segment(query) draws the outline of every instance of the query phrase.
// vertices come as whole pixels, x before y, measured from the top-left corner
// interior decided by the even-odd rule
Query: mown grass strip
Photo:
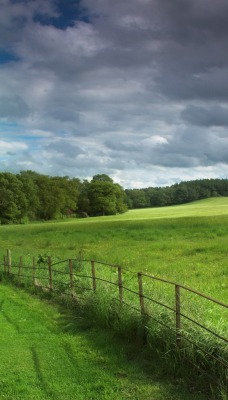
[[[46,301],[41,301],[37,298],[22,291],[1,283],[0,288],[0,350],[1,354],[0,363],[0,398],[10,400],[46,400],[50,399],[65,400],[77,399],[81,400],[94,399],[115,400],[119,399],[152,400],[201,400],[205,397],[199,393],[191,394],[176,383],[167,383],[160,367],[152,363],[148,367],[141,357],[137,358],[131,346],[125,342],[116,339],[110,331],[104,331],[97,329],[87,320],[70,310],[65,310]]]

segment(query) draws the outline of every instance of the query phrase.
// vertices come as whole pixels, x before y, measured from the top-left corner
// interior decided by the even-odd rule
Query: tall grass
[[[163,308],[159,303],[160,302],[174,309],[174,295],[173,286],[168,286],[156,281],[151,280],[144,285],[144,294],[155,299],[155,303],[145,299],[145,313],[141,315],[139,305],[136,274],[127,271],[123,274],[124,296],[124,303],[120,305],[117,284],[118,277],[116,268],[101,265],[96,268],[96,293],[92,291],[91,270],[90,263],[81,261],[81,253],[79,258],[73,261],[74,274],[74,288],[73,305],[78,315],[86,316],[92,324],[110,329],[134,344],[134,351],[144,351],[151,362],[162,363],[162,368],[171,376],[182,376],[194,390],[202,390],[217,400],[219,398],[225,400],[227,396],[222,391],[226,392],[227,377],[225,367],[215,359],[220,359],[228,363],[228,351],[227,346],[207,332],[182,318],[181,327],[181,349],[176,347],[175,314],[171,311]],[[220,314],[220,324],[216,327],[212,323],[208,325],[208,315],[205,315],[205,311],[209,311],[208,300],[194,298],[194,293],[185,292],[181,297],[181,311],[186,315],[205,325],[221,334],[226,335],[226,322],[225,315]],[[72,293],[69,280],[69,268],[68,261],[53,266],[56,271],[53,275],[53,281],[56,291],[52,295],[49,291],[44,295],[63,301],[69,306],[72,301]],[[44,275],[45,265],[47,261],[44,257],[41,263],[43,269],[37,271],[36,276],[39,283],[48,289],[48,269],[46,264],[46,279]],[[22,276],[19,280],[17,274],[14,281],[21,283]],[[217,316],[220,311],[218,307],[213,311]],[[26,275],[23,281],[30,283]],[[125,288],[131,289],[130,293]]]
[[[25,262],[35,256],[47,254],[60,259],[75,257],[79,251],[83,251],[85,258],[94,259],[115,264],[119,264],[130,270],[147,272],[159,276],[193,287],[223,301],[228,302],[227,278],[228,274],[227,263],[228,235],[228,216],[170,218],[161,219],[125,220],[119,221],[114,219],[110,221],[97,220],[81,221],[75,220],[63,223],[49,223],[21,226],[0,226],[0,238],[1,242],[0,257],[2,258],[7,248],[11,248],[13,255],[17,258],[23,256]]]

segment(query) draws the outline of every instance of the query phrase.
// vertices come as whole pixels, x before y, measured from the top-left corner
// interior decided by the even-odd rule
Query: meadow
[[[131,210],[124,214],[115,216],[80,219],[69,219],[62,221],[49,222],[20,225],[0,226],[1,258],[8,248],[12,251],[13,259],[18,260],[22,255],[25,262],[31,260],[32,256],[49,255],[54,259],[60,259],[80,257],[97,260],[113,264],[118,264],[131,271],[141,271],[175,281],[194,288],[223,302],[228,302],[228,268],[227,264],[228,254],[228,198],[214,198],[195,202],[190,204],[170,207],[135,210]]]
[[[228,269],[227,265],[228,223],[228,198],[214,198],[185,205],[150,209],[132,210],[122,215],[82,219],[70,218],[65,220],[21,225],[0,226],[1,256],[6,253],[6,248],[11,250],[13,264],[18,265],[19,256],[23,256],[23,263],[32,265],[32,256],[46,259],[49,255],[54,262],[67,258],[92,259],[123,266],[124,270],[124,284],[133,284],[132,276],[140,271],[174,281],[195,289],[226,303],[228,302]],[[49,354],[57,345],[59,357],[52,355],[57,371],[62,371],[58,359],[64,358],[58,338],[67,333],[62,333],[55,319],[51,322],[48,315],[49,322],[54,324],[57,330],[49,349],[48,339],[42,354],[42,346],[38,346],[38,336],[29,351],[20,340],[20,334],[16,340],[16,333],[21,331],[20,324],[23,319],[11,300],[11,296],[19,296],[18,292],[5,294],[9,288],[1,286],[2,296],[10,301],[4,303],[3,322],[6,326],[6,333],[2,332],[3,342],[13,327],[15,335],[10,334],[26,354],[30,352],[30,363],[32,354],[33,366],[21,367],[28,382],[27,371],[35,368],[36,372],[34,379],[42,389],[37,395],[34,386],[29,398],[62,398],[59,387],[65,387],[65,381],[56,383],[57,373],[49,358]],[[72,341],[69,346],[73,355],[80,350],[74,348],[73,341],[77,338],[88,334],[93,342],[93,335],[102,335],[102,330],[96,331],[95,326],[107,326],[113,330],[103,334],[111,335],[106,344],[109,348],[115,331],[122,336],[132,337],[137,334],[139,320],[132,314],[121,310],[117,320],[114,314],[119,311],[113,305],[112,298],[108,299],[113,292],[101,289],[95,297],[88,297],[82,313],[70,319],[68,326],[74,331]],[[134,386],[131,376],[125,392],[111,391],[110,386],[118,384],[108,376],[104,376],[105,383],[102,387],[102,397],[92,390],[89,398],[115,399],[131,397],[135,399],[179,399],[172,390],[167,396],[167,386],[164,382],[164,373],[162,373],[162,385],[159,393],[156,380],[148,382],[145,376]],[[174,361],[173,345],[175,341],[169,333],[148,321],[147,329],[150,334],[150,350],[156,347],[163,357],[150,362],[150,374],[154,375],[153,364],[173,377],[179,374],[178,357]],[[222,315],[205,300],[196,303],[194,295],[189,294],[186,298],[182,296],[182,303],[184,312],[205,321],[220,334],[227,336],[227,308]],[[163,301],[173,301],[173,289],[165,289],[158,282],[153,285],[153,292]],[[210,352],[216,350],[218,342],[212,342],[210,336],[192,332],[198,342],[202,340]],[[34,310],[32,305],[31,310],[20,311],[31,316],[31,320],[27,325],[28,343],[33,343],[28,326],[33,327],[32,315]],[[86,310],[88,313],[89,331],[85,333],[82,327],[88,325],[79,323]],[[152,313],[162,319],[170,317],[155,306]],[[45,367],[46,363],[52,366],[51,385],[47,384],[49,372]],[[133,350],[127,350],[126,343],[120,345],[122,353],[132,354]],[[125,371],[125,358],[120,358],[118,369]],[[109,271],[107,276],[116,281],[116,275]],[[87,398],[85,392],[79,393],[79,399]],[[38,318],[36,330],[43,329]],[[170,347],[164,346],[165,334]],[[10,393],[6,383],[5,397]],[[15,399],[26,399],[19,393]],[[102,275],[107,267],[101,265]],[[188,355],[195,361],[195,353]],[[80,371],[88,368],[80,364]],[[199,395],[195,392],[192,398],[197,399]],[[76,262],[75,266],[80,269],[82,265]],[[208,364],[213,375],[216,371]],[[223,349],[225,358],[227,350],[225,345]],[[77,391],[80,386],[81,382],[76,382]],[[152,286],[146,286],[149,294]],[[73,390],[68,381],[69,391]],[[109,361],[114,357],[114,349]],[[71,369],[76,375],[75,366]],[[188,395],[179,398],[188,399]],[[19,390],[20,385],[12,390]],[[95,376],[100,372],[94,371]],[[223,399],[227,398],[223,392]],[[76,365],[79,361],[74,359]],[[26,297],[24,292],[22,299]]]

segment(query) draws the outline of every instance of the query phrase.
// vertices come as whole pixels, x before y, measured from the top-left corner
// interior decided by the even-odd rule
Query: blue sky
[[[2,0],[0,9],[0,170],[14,172],[29,169],[45,174],[89,178],[98,173],[106,173],[126,188],[170,185],[181,180],[208,178],[228,178],[228,25],[228,0],[171,0],[80,0]]]

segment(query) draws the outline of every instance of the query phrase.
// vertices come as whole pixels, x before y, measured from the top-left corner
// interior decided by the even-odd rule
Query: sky
[[[140,188],[152,186],[168,186],[181,181],[208,178],[228,178],[228,0],[6,0],[0,0],[0,171],[18,172],[22,170],[31,170],[51,176],[65,176],[91,179],[93,175],[105,173],[125,188]]]

